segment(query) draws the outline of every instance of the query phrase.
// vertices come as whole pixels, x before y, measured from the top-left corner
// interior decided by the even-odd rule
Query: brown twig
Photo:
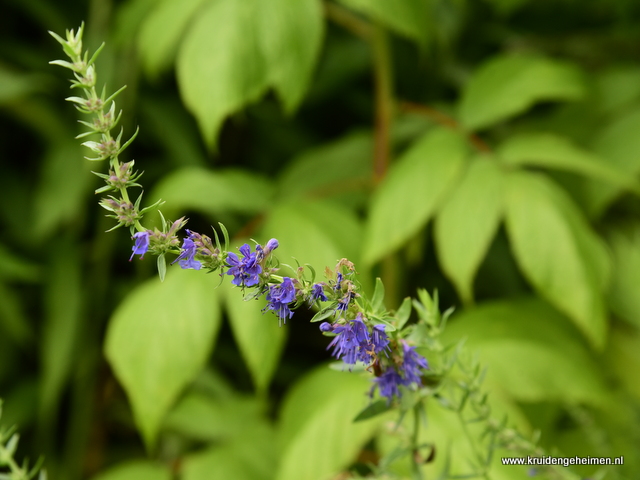
[[[439,124],[457,131],[465,133],[467,135],[468,139],[479,152],[488,153],[492,152],[491,147],[475,133],[471,133],[465,132],[461,125],[453,118],[446,114],[440,111],[428,106],[411,102],[403,101],[398,103],[401,111],[419,114],[429,118]]]

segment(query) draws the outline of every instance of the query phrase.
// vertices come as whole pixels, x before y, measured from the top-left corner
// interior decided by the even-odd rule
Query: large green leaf
[[[445,340],[455,342],[467,337],[466,348],[469,352],[478,351],[480,360],[487,368],[487,378],[490,387],[498,385],[516,399],[529,402],[548,401],[581,402],[597,404],[602,401],[607,390],[599,365],[569,320],[540,299],[523,298],[489,303],[461,312],[448,326],[444,336]]]
[[[319,274],[323,271],[325,266],[333,267],[340,258],[347,257],[352,261],[358,262],[360,241],[362,236],[360,224],[353,213],[335,204],[319,201],[298,201],[280,203],[270,211],[262,231],[262,238],[278,238],[280,245],[276,253],[280,262],[296,267],[295,258],[302,264],[311,264]]]
[[[240,395],[234,392],[229,398],[216,397],[198,392],[190,392],[182,398],[168,414],[162,427],[201,441],[225,441],[250,434],[252,429],[257,426],[266,424],[265,409],[264,405],[255,398]]]
[[[136,460],[117,465],[91,478],[91,480],[171,480],[172,477],[171,472],[166,466],[154,462],[143,460]]]
[[[616,186],[640,191],[640,185],[625,172],[605,162],[602,158],[581,149],[562,137],[546,133],[529,133],[512,136],[501,145],[498,151],[499,158],[509,165],[523,165],[537,167],[545,167],[553,169],[564,170],[601,180]]]
[[[171,65],[178,49],[179,42],[184,34],[197,11],[206,0],[185,0],[178,2],[171,0],[163,0],[158,2],[154,9],[145,18],[144,22],[140,28],[138,39],[138,46],[144,68],[149,75],[156,76]]]
[[[424,227],[440,203],[456,182],[466,162],[468,149],[464,139],[455,132],[443,128],[439,128],[429,132],[409,148],[391,168],[388,175],[373,196],[365,232],[363,251],[364,262],[372,264],[396,249]]]
[[[164,416],[182,390],[194,377],[202,367],[209,355],[219,326],[220,316],[219,300],[215,288],[219,279],[215,276],[197,272],[172,269],[163,283],[153,278],[131,292],[113,314],[109,324],[105,344],[105,353],[118,379],[126,390],[132,406],[135,420],[149,449],[153,447],[159,427]]]
[[[429,31],[429,26],[428,17],[429,13],[428,2],[424,0],[398,0],[391,2],[387,0],[340,0],[340,2],[351,8],[367,15],[398,33],[408,37],[423,44],[427,38],[433,33]]]
[[[594,138],[592,148],[598,154],[613,167],[625,172],[632,179],[640,170],[640,137],[638,133],[640,126],[640,109],[636,109],[618,118],[612,123],[606,127]],[[604,184],[600,181],[590,180],[584,182],[585,201],[587,210],[595,216],[601,215],[605,210],[622,192],[622,188]]]
[[[251,374],[254,384],[259,392],[265,392],[274,373],[285,343],[288,331],[286,325],[280,326],[277,318],[272,312],[265,313],[261,310],[267,305],[265,299],[244,301],[241,289],[232,287],[229,281],[220,287],[224,292],[225,304],[234,337]]]
[[[640,232],[636,227],[630,234],[626,234],[621,231],[617,231],[610,234],[609,241],[613,259],[612,280],[609,291],[609,301],[612,311],[622,318],[640,328]]]
[[[624,389],[626,390],[637,399],[640,400],[640,333],[637,328],[631,329],[624,326],[624,328],[614,328],[612,332],[610,343],[607,348],[606,357],[608,363],[614,373],[622,383]]]
[[[271,0],[267,2],[258,0],[255,4],[257,9],[255,14],[260,22],[260,37],[268,62],[269,78],[288,112],[294,110],[300,103],[309,85],[312,73],[320,51],[324,29],[323,9],[320,0]]]
[[[268,480],[274,478],[274,473],[277,461],[276,443],[272,429],[265,425],[256,425],[250,434],[240,439],[187,456],[184,460],[181,479],[188,480],[232,479],[253,480]]]
[[[544,176],[525,172],[515,172],[508,177],[506,204],[506,224],[512,248],[519,266],[526,277],[542,295],[572,319],[594,346],[600,348],[604,345],[606,333],[606,313],[602,293],[609,279],[609,259],[603,243],[593,232],[567,194]]]
[[[538,102],[554,100],[574,100],[582,98],[585,93],[584,81],[581,73],[574,65],[541,57],[520,55],[495,56],[479,68],[469,81],[463,92],[459,112],[462,123],[469,129],[481,129],[522,113]]]
[[[253,1],[240,2],[236,0],[217,0],[210,3],[200,11],[197,18],[180,47],[177,62],[177,76],[181,95],[185,104],[195,116],[198,121],[203,137],[210,146],[214,146],[218,131],[225,117],[248,103],[256,100],[267,89],[269,78],[266,60],[260,46],[260,39]]]
[[[262,211],[269,205],[273,191],[272,187],[265,178],[243,170],[232,170],[214,171],[197,167],[185,167],[165,176],[158,184],[150,196],[151,203],[161,199],[167,203],[160,208],[171,218],[183,210],[194,210],[211,215],[215,215],[224,212],[257,213]]]
[[[373,152],[373,138],[369,132],[351,132],[338,140],[304,152],[290,162],[280,176],[278,192],[283,197],[295,196],[326,197],[340,197],[347,193],[362,189],[371,182],[372,172],[371,159]]]
[[[370,402],[367,392],[371,387],[370,375],[333,371],[324,366],[309,374],[290,391],[282,407],[280,437],[283,448],[281,464],[275,477],[278,480],[322,480],[333,477],[353,462],[357,454],[363,445],[372,435],[383,417],[377,417],[371,420],[353,423],[353,419]]]
[[[466,303],[473,299],[473,279],[488,249],[500,223],[503,212],[504,194],[504,175],[499,165],[491,158],[477,157],[467,170],[459,185],[455,188],[437,216],[434,231],[439,260],[445,273],[454,283],[460,295]]]

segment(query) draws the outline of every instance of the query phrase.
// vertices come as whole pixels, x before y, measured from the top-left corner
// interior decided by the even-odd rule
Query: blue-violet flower
[[[402,342],[403,352],[403,362],[401,368],[404,378],[404,384],[407,385],[414,383],[420,384],[421,382],[420,368],[429,369],[427,359],[415,352],[415,347],[411,347],[404,342]]]
[[[234,252],[229,252],[226,261],[230,267],[226,274],[234,276],[232,283],[237,286],[246,287],[254,286],[259,283],[259,279],[258,275],[262,272],[262,268],[259,264],[256,257],[256,253],[252,253],[249,244],[245,244],[238,249],[243,255],[242,261]]]
[[[289,307],[290,304],[295,301],[296,291],[292,279],[288,277],[284,277],[282,283],[278,285],[271,285],[265,299],[269,302],[266,308],[275,311],[278,316],[286,322],[286,319],[292,317],[293,313]]]
[[[182,269],[192,269],[199,270],[201,267],[201,262],[200,262],[194,258],[197,253],[197,246],[193,239],[195,235],[192,231],[186,230],[189,236],[183,240],[183,244],[181,248],[181,252],[179,256],[171,264],[178,262]]]
[[[134,234],[132,238],[135,239],[134,245],[132,248],[133,252],[129,260],[130,261],[132,260],[135,254],[139,254],[141,259],[143,259],[144,255],[148,250],[149,246],[149,238],[151,233],[148,229],[147,231],[138,232]]]

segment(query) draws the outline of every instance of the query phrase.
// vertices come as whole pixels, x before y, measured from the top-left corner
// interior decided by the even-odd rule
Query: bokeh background
[[[328,468],[300,473],[289,461],[305,420],[344,380],[326,372],[326,342],[304,310],[282,329],[271,314],[261,315],[259,306],[240,303],[238,292],[215,288],[219,279],[171,269],[166,285],[160,287],[153,258],[128,262],[132,240],[125,229],[105,233],[113,224],[96,203],[99,180],[90,173],[107,167],[82,159],[88,154],[74,137],[82,131],[69,97],[67,72],[47,63],[63,55],[47,30],[60,34],[85,22],[85,44],[92,51],[107,42],[97,64],[98,82],[110,91],[128,85],[118,98],[125,138],[139,126],[140,134],[124,156],[144,172],[145,204],[163,197],[166,218],[189,217],[189,228],[205,233],[222,221],[237,245],[247,239],[279,238],[282,263],[309,262],[320,272],[344,256],[355,262],[366,289],[377,275],[385,282],[388,308],[394,309],[418,288],[438,291],[442,308],[456,307],[445,339],[451,343],[467,337],[466,348],[489,367],[485,387],[496,408],[527,434],[539,429],[542,446],[561,455],[625,456],[625,464],[594,475],[593,467],[575,470],[584,478],[635,479],[640,473],[640,182],[640,4],[635,0],[273,0],[169,0],[89,1],[3,0],[0,8],[0,396],[4,401],[2,425],[17,425],[22,438],[17,457],[45,455],[49,479],[82,480],[245,478],[249,479],[332,478],[353,464],[364,465],[389,448],[369,430],[354,433],[351,448],[333,457],[322,439],[304,449]],[[203,343],[190,352],[167,332],[155,340],[163,320],[189,312],[198,317]],[[455,451],[456,442],[436,427],[432,442]],[[527,472],[504,468],[490,478],[518,478]],[[157,214],[151,213],[145,226],[159,225]],[[410,475],[402,465],[393,468],[400,478]],[[151,379],[160,383],[146,390],[138,386]],[[353,380],[364,393],[368,381]]]

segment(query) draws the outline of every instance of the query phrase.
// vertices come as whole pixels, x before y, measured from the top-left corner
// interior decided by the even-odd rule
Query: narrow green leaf
[[[450,130],[439,128],[431,131],[411,146],[391,168],[388,175],[374,194],[369,211],[363,248],[363,261],[367,264],[372,264],[395,250],[425,226],[436,209],[454,185],[466,162],[468,151],[464,138]]]
[[[158,256],[157,261],[157,267],[160,281],[163,282],[166,276],[166,261],[165,254],[162,254]]]
[[[146,460],[136,460],[123,463],[110,468],[103,472],[91,478],[91,480],[171,480],[172,476],[171,471],[165,466],[161,464]]]
[[[575,100],[582,98],[586,92],[582,73],[572,64],[535,56],[515,55],[494,57],[479,68],[469,81],[463,92],[459,111],[461,120],[465,127],[472,130],[485,128],[514,116],[523,113],[536,103],[542,101],[552,101]]]
[[[515,172],[508,177],[506,223],[511,245],[519,266],[526,277],[543,296],[571,318],[595,347],[600,348],[604,345],[606,333],[606,322],[603,292],[609,277],[609,259],[602,241],[594,234],[573,202],[562,190],[542,175]]]
[[[423,0],[398,0],[391,2],[384,0],[340,0],[340,2],[353,9],[369,16],[375,21],[383,24],[396,32],[420,43],[423,45],[432,34],[428,20],[429,13],[428,3]]]
[[[105,342],[105,353],[117,377],[127,393],[132,406],[135,420],[149,449],[153,448],[159,427],[166,413],[185,386],[190,382],[203,366],[210,353],[220,322],[219,300],[215,290],[218,280],[216,276],[173,269],[162,284],[155,277],[132,291],[115,311],[110,321]]]
[[[179,43],[197,11],[206,0],[185,0],[178,2],[171,0],[162,0],[157,2],[154,9],[147,14],[140,28],[138,38],[138,47],[144,68],[147,74],[153,77],[157,76],[170,67],[178,49]]]
[[[371,302],[373,308],[376,312],[384,309],[384,299],[385,291],[384,286],[381,279],[378,276],[376,279],[374,293]]]
[[[410,317],[411,312],[412,308],[412,301],[411,297],[406,297],[403,301],[399,309],[395,313],[397,327],[398,331],[402,329]]]
[[[446,275],[451,279],[464,302],[470,302],[473,298],[473,280],[497,230],[503,214],[504,204],[504,175],[499,165],[491,158],[487,159],[478,156],[470,166],[458,186],[453,191],[437,215],[434,233],[439,260]]]
[[[549,401],[580,402],[598,404],[606,396],[607,388],[596,360],[570,320],[541,300],[533,298],[492,302],[461,312],[449,325],[444,335],[444,341],[454,342],[463,337],[467,338],[466,351],[477,351],[482,364],[487,367],[487,388],[497,384],[515,399],[528,402]]]
[[[253,1],[241,2],[234,0],[218,0],[209,3],[201,11],[180,47],[177,63],[177,75],[180,92],[184,102],[197,119],[204,139],[209,146],[215,146],[217,134],[225,117],[247,104],[257,100],[264,92],[268,85],[268,73],[264,56],[261,50]]]
[[[248,368],[258,392],[265,392],[278,364],[288,333],[287,325],[280,326],[278,318],[271,312],[262,312],[266,305],[265,299],[244,301],[241,289],[231,287],[231,283],[226,283],[219,288],[224,291],[225,304],[233,334]]]
[[[34,338],[28,318],[24,311],[21,297],[15,289],[0,281],[0,331],[9,339],[16,344],[24,347],[30,341]]]
[[[217,215],[228,212],[254,214],[263,211],[270,203],[273,190],[267,179],[249,172],[238,170],[228,170],[216,171],[195,167],[186,167],[175,171],[165,176],[154,189],[150,197],[151,202],[161,199],[166,202],[163,208],[168,217],[173,217],[186,210],[194,210],[211,215]],[[251,195],[242,195],[237,192],[251,192]]]
[[[281,414],[281,426],[280,431],[283,448],[282,459],[275,476],[276,480],[297,480],[301,479],[318,480],[331,478],[353,462],[357,454],[385,417],[378,417],[374,420],[353,423],[354,417],[367,405],[368,399],[366,393],[372,386],[368,374],[361,375],[354,373],[333,371],[324,366],[309,374],[291,390],[284,403]]]
[[[640,185],[623,170],[618,169],[592,153],[585,151],[574,145],[566,139],[552,134],[544,133],[528,133],[511,137],[501,145],[498,151],[498,158],[507,164],[549,168],[569,171],[606,182],[615,186],[640,192]]]
[[[379,400],[372,403],[366,407],[355,417],[353,421],[357,422],[369,419],[379,415],[388,411],[391,409],[390,403],[385,400]]]
[[[270,81],[275,88],[287,112],[295,110],[300,103],[310,83],[311,76],[319,55],[324,31],[323,7],[319,0],[272,0],[268,2],[256,1],[257,11],[255,15],[259,21],[262,44],[266,55]]]

